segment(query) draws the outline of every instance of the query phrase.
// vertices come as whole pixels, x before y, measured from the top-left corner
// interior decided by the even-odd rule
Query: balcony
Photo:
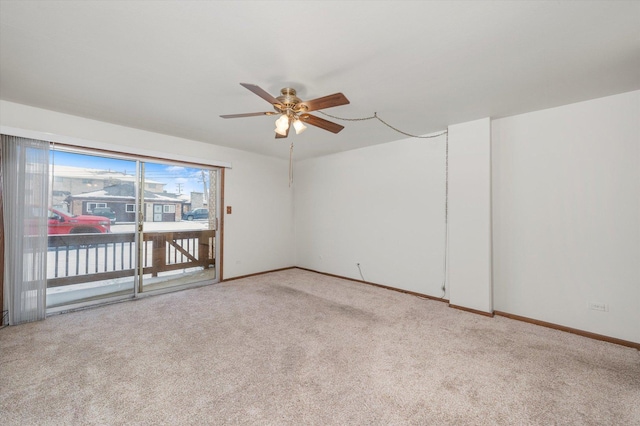
[[[54,307],[69,303],[76,303],[101,297],[133,293],[133,278],[136,272],[136,254],[135,233],[124,233],[52,235],[48,237],[47,306]],[[143,278],[143,292],[186,282],[202,281],[215,278],[215,230],[187,230],[181,231],[143,232],[141,263]]]

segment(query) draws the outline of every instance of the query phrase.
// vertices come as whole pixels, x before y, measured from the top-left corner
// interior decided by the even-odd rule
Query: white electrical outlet
[[[607,312],[608,310],[608,305],[604,303],[590,302],[589,303],[589,309],[592,310]]]

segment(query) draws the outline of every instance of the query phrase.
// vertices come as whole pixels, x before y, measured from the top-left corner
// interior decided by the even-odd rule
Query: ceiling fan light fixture
[[[272,105],[275,111],[238,114],[225,115],[221,115],[222,118],[237,118],[280,114],[275,123],[276,127],[275,130],[277,139],[287,138],[292,124],[298,135],[307,129],[305,124],[314,126],[333,133],[338,133],[345,127],[343,126],[307,113],[309,112],[349,104],[349,100],[341,93],[336,93],[326,96],[306,101],[303,101],[296,96],[296,91],[292,88],[283,88],[281,91],[281,96],[274,97],[257,85],[244,83],[239,83],[244,87],[268,102]]]
[[[305,131],[308,128],[298,119],[297,119],[293,122],[293,126],[296,132],[296,134],[299,134]]]
[[[279,131],[278,134],[284,135],[289,127],[289,118],[286,114],[282,114],[276,121],[276,131],[280,130]]]

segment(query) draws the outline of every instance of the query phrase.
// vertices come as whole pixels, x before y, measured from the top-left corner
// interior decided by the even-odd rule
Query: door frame
[[[143,157],[135,155],[124,154],[112,151],[61,144],[56,144],[51,148],[84,155],[93,155],[132,161],[136,161],[136,172],[138,177],[135,181],[136,189],[135,210],[135,223],[134,227],[135,233],[136,255],[134,260],[136,273],[133,277],[133,292],[127,295],[109,296],[92,301],[86,301],[48,308],[47,315],[70,311],[122,301],[182,290],[222,282],[222,258],[223,254],[222,241],[223,228],[222,205],[224,194],[224,186],[223,182],[224,168],[207,164],[198,164],[153,157]],[[216,171],[217,175],[216,184],[216,213],[219,225],[215,231],[215,278],[201,281],[158,289],[142,291],[143,280],[142,271],[145,265],[141,262],[143,246],[143,232],[139,231],[144,220],[146,212],[142,211],[148,206],[144,201],[144,163],[154,162],[166,165],[175,165]],[[154,203],[149,203],[152,212]]]

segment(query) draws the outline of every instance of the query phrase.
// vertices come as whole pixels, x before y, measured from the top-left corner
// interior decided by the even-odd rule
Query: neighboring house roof
[[[135,182],[136,178],[135,176],[120,172],[109,170],[103,170],[70,166],[58,165],[54,165],[51,169],[53,174],[57,177],[80,179],[109,180],[117,180],[123,182]],[[167,185],[161,182],[150,180],[145,178],[145,183]]]
[[[135,186],[131,183],[122,183],[105,187],[101,190],[72,195],[67,198],[72,199],[89,199],[93,200],[108,199],[120,199],[135,200]],[[151,202],[156,201],[178,203],[184,203],[185,201],[176,194],[170,193],[156,193],[144,190],[144,200]]]

